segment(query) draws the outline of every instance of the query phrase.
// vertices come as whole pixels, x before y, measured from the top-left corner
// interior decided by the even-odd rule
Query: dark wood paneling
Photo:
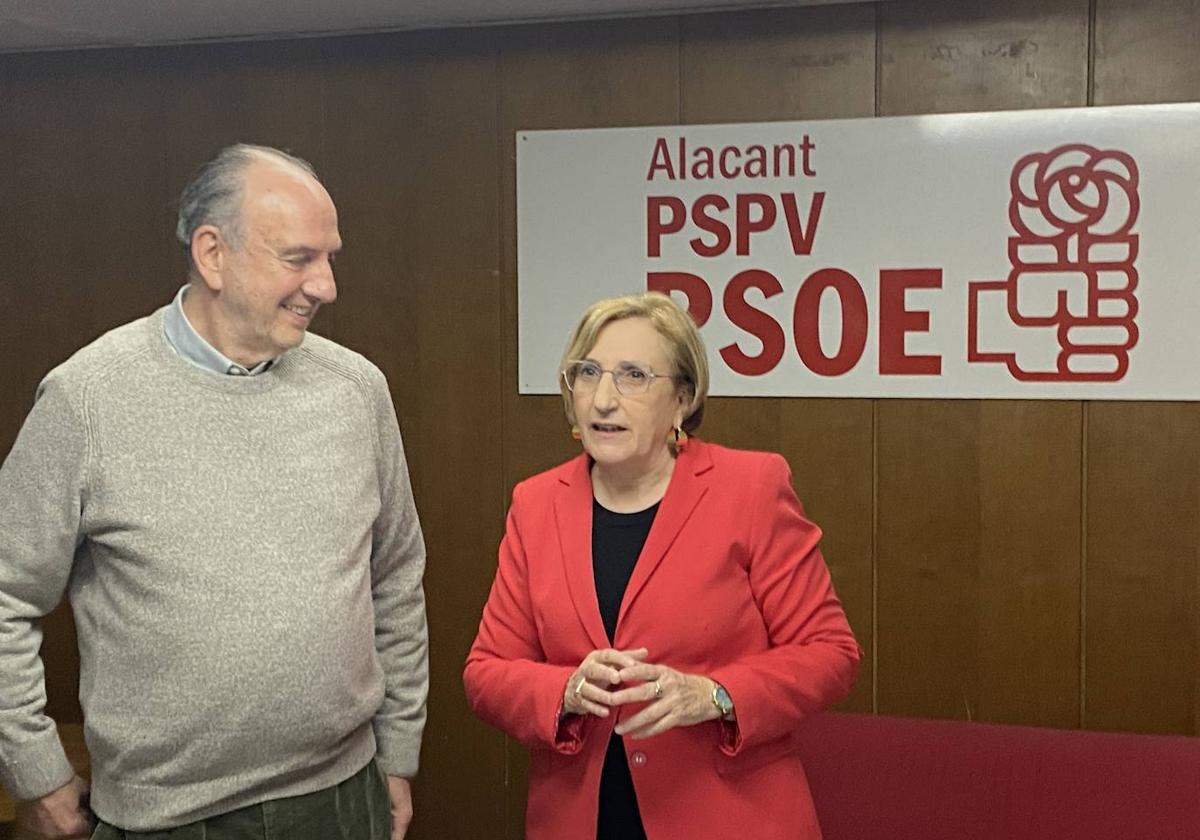
[[[460,673],[494,569],[492,559],[504,516],[500,422],[502,344],[500,310],[495,52],[481,32],[459,31],[330,42],[324,75],[326,174],[339,196],[347,249],[340,276],[344,301],[335,308],[337,337],[365,347],[388,372],[400,415],[429,557],[426,580],[431,646],[431,688],[422,771],[416,786],[418,811],[412,838],[490,836],[504,818],[505,747],[503,735],[479,723],[466,707]]]
[[[1001,4],[984,0],[903,0],[880,4],[881,114],[887,115],[1085,105],[1087,80],[1088,0],[1010,0]]]
[[[1074,727],[1079,719],[1080,510],[1080,408],[1079,404],[994,401],[943,402],[901,400],[880,402],[879,455],[878,605],[879,712]]]
[[[1198,467],[1200,463],[1200,414],[1195,404],[1144,403],[1130,404],[1096,403],[1089,407],[1088,464],[1085,727],[1101,729],[1200,734],[1200,545]],[[1195,59],[1200,33],[1200,5],[1192,0],[1096,0],[1093,101],[1099,105],[1200,99],[1200,68]]]
[[[686,123],[716,123],[816,119],[871,116],[874,106],[875,50],[875,11],[869,4],[779,9],[725,14],[694,15],[683,18],[680,57],[682,119]]]
[[[357,38],[0,57],[0,229],[4,234],[5,276],[0,279],[0,353],[19,360],[0,375],[0,453],[11,445],[42,374],[102,331],[165,303],[183,278],[184,261],[172,238],[176,195],[197,165],[222,145],[239,140],[286,146],[319,166],[339,206],[346,250],[338,265],[340,301],[320,316],[316,329],[365,353],[388,374],[401,420],[430,551],[427,579],[432,637],[432,695],[414,838],[523,836],[525,748],[472,721],[461,695],[459,671],[493,572],[508,491],[516,481],[575,454],[557,397],[516,395],[515,131],[523,129],[800,119],[1077,105],[1088,101],[1088,0],[897,0],[888,3]],[[873,656],[848,706],[884,712],[1154,732],[1197,732],[1200,715],[1200,413],[1192,404],[717,399],[701,433],[716,442],[782,451],[810,515],[824,527],[827,559],[858,635]],[[1099,104],[1200,99],[1199,4],[1193,0],[1095,0],[1093,101]],[[60,610],[45,626],[52,715],[78,721],[76,659],[69,614]]]
[[[2,450],[6,453],[32,402],[37,382],[81,346],[113,326],[158,307],[171,288],[159,269],[169,246],[163,242],[165,176],[161,104],[163,88],[154,70],[156,63],[126,52],[86,53],[67,63],[57,56],[25,56],[8,58],[4,110],[5,302],[0,318],[5,356],[21,362],[6,367]],[[48,617],[43,628],[49,715],[64,721],[81,721],[78,699],[78,658],[71,615],[65,605]]]
[[[1080,520],[1081,407],[1074,404],[1001,402],[935,402],[890,400],[879,403],[877,577],[878,708],[880,712],[1074,726],[1079,723]],[[972,2],[899,2],[880,5],[881,114],[892,114],[1085,104],[1087,71],[1088,4],[1082,0],[991,4]],[[1031,672],[1045,679],[1031,684]]]
[[[1096,105],[1185,101],[1200,99],[1200,63],[1196,59],[1197,46],[1200,42],[1200,4],[1193,0],[1096,0],[1093,92]]]
[[[978,701],[979,718],[990,721],[1074,728],[1080,726],[1081,504],[1081,444],[1082,406],[1075,402],[989,401],[981,404],[978,454],[980,487],[979,576]]]
[[[682,123],[689,124],[870,116],[874,112],[875,12],[871,5],[841,7],[780,9],[736,14],[697,15],[683,18],[680,57]],[[822,547],[861,645],[869,653],[872,649],[872,411],[870,401],[755,398],[716,398],[710,402],[701,433],[708,439],[731,446],[782,452],[792,464],[796,486],[809,514],[825,531]],[[872,664],[868,657],[847,708],[869,711],[872,706]],[[793,293],[806,272],[801,264],[795,277],[780,278]]]
[[[307,159],[322,172],[326,149],[323,104],[324,43],[320,39],[180,47],[165,51],[168,63],[162,70],[170,89],[165,108],[172,132],[166,148],[172,181],[182,187],[202,162],[229,143],[244,142],[277,146]]]
[[[866,655],[854,691],[840,708],[870,713],[874,705],[874,623],[873,434],[873,402],[869,400],[847,400],[781,399],[780,451],[792,465],[794,485],[809,517],[823,529],[821,548],[852,627]]]
[[[672,124],[678,121],[678,87],[677,66],[678,22],[673,17],[643,20],[517,28],[505,32],[501,46],[500,101],[501,215],[503,256],[505,349],[502,418],[504,430],[504,484],[508,489],[521,479],[569,458],[579,451],[562,414],[562,402],[558,396],[518,396],[517,391],[517,323],[515,165],[515,133],[519,130],[608,126]],[[522,746],[510,741],[509,813],[506,837],[522,838],[527,784],[527,754]],[[563,324],[564,333],[573,325]]]
[[[1089,408],[1088,467],[1086,674],[1086,727],[1092,729],[1197,734],[1197,681],[1200,676],[1200,646],[1197,639],[1200,612],[1197,585],[1200,569],[1200,407],[1195,404],[1131,403],[1095,403]]]
[[[980,408],[978,402],[880,401],[878,415],[877,635],[877,693],[879,713],[951,718],[978,718],[978,662],[975,653],[979,633],[980,477],[977,449],[981,431]]]

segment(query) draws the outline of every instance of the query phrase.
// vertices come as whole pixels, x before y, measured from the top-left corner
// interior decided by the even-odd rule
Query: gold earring
[[[688,434],[678,426],[673,429],[673,442],[677,451],[683,451],[686,447],[688,440]]]
[[[577,426],[572,426],[571,431],[571,435],[573,439],[577,441],[581,440],[582,436],[581,429]]]

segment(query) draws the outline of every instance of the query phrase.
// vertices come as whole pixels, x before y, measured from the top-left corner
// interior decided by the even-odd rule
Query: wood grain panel
[[[6,453],[31,404],[37,382],[53,367],[106,330],[150,311],[169,299],[171,287],[158,268],[169,247],[162,237],[170,211],[164,208],[165,171],[162,154],[161,88],[153,58],[146,62],[130,51],[81,54],[69,62],[52,55],[7,57],[4,74],[10,85],[4,100],[6,132],[3,162],[7,214],[5,303],[0,323],[7,357],[21,359],[5,372],[5,437],[0,449]],[[78,656],[71,614],[64,604],[45,620],[43,653],[48,699],[47,712],[59,721],[81,721],[78,701]],[[114,126],[123,130],[122,143],[111,142]]]
[[[1200,571],[1200,406],[1193,403],[1095,403],[1090,407],[1088,440],[1087,599],[1086,649],[1087,655],[1085,726],[1090,729],[1197,734],[1198,637],[1200,608],[1197,587]]]
[[[853,693],[839,708],[870,713],[874,706],[874,626],[873,437],[873,402],[869,400],[846,400],[782,399],[779,452],[787,458],[793,470],[793,483],[809,517],[823,528],[821,548],[852,627],[866,655]]]
[[[1185,101],[1200,99],[1200,62],[1196,61],[1197,45],[1200,41],[1200,4],[1192,0],[1096,0],[1094,77],[1093,82],[1094,102],[1099,105]]]
[[[883,400],[879,411],[878,650],[879,712],[1070,727],[1079,726],[1079,683],[1081,407],[1076,403]]]
[[[519,130],[605,126],[674,124],[678,119],[678,21],[672,17],[641,20],[513,28],[504,32],[500,48],[500,111],[501,207],[505,345],[503,413],[505,487],[578,453],[578,444],[571,440],[559,397],[517,395],[517,348],[515,192],[515,133]],[[527,753],[521,745],[509,741],[509,807],[506,838],[524,837],[524,814],[527,789]],[[564,334],[573,325],[563,324]]]
[[[340,300],[320,317],[316,329],[363,352],[388,374],[403,428],[430,550],[428,581],[434,685],[413,837],[523,837],[525,749],[471,719],[459,688],[460,667],[491,578],[509,489],[516,481],[575,454],[557,397],[516,394],[515,131],[522,129],[799,119],[1074,105],[1087,101],[1088,0],[897,0],[888,3],[342,39],[0,56],[0,232],[4,233],[5,274],[0,279],[0,353],[19,360],[0,375],[0,453],[8,451],[43,373],[102,331],[164,304],[183,279],[184,261],[172,238],[176,196],[197,165],[226,143],[244,140],[288,147],[317,164],[338,203],[347,250],[338,264]],[[876,657],[847,705],[884,712],[1074,726],[1091,728],[1198,733],[1200,714],[1200,409],[1190,404],[1153,404],[720,399],[712,403],[701,434],[717,442],[782,451],[810,515],[824,527],[826,555],[858,636]],[[1198,99],[1200,6],[1195,0],[1095,0],[1093,100],[1098,104]],[[60,610],[45,625],[52,715],[77,722],[77,663],[69,614]]]
[[[877,712],[945,718],[977,718],[979,671],[975,648],[979,636],[980,474],[977,445],[982,431],[979,402],[881,401],[878,408],[877,561]]]
[[[691,15],[683,18],[680,59],[682,120],[685,124],[817,119],[870,116],[874,108],[875,44],[875,14],[872,6],[864,5],[791,8],[723,14]]]
[[[682,123],[691,124],[870,116],[874,111],[875,13],[871,5],[763,10],[748,13],[695,15],[683,18],[680,57]],[[868,655],[872,649],[872,410],[870,401],[755,398],[716,398],[710,401],[701,434],[712,441],[737,447],[778,451],[790,459],[795,483],[808,512],[824,529],[823,549],[858,639]],[[844,707],[864,711],[872,709],[872,665],[868,657],[854,692]],[[800,264],[795,277],[779,278],[791,294],[813,266]]]
[[[290,41],[182,46],[163,51],[169,60],[163,70],[171,94],[166,104],[167,118],[173,131],[167,151],[172,181],[182,188],[200,165],[226,144],[245,142],[276,146],[308,159],[320,173],[324,167],[323,67],[322,53],[326,42],[319,40]]]
[[[979,566],[978,710],[981,720],[1074,728],[1080,725],[1081,586],[1082,406],[1076,402],[988,401],[981,405],[979,437],[980,517]]]
[[[1200,609],[1197,512],[1200,508],[1197,467],[1200,462],[1200,411],[1195,404],[1150,403],[1130,404],[1094,403],[1089,410],[1087,502],[1088,506],[1085,724],[1088,728],[1200,734]],[[1200,97],[1200,71],[1195,58],[1200,32],[1200,5],[1192,0],[1096,0],[1093,102],[1098,105],[1195,100]]]
[[[905,0],[880,4],[881,115],[1074,106],[1086,103],[1088,0],[1010,0],[1001,4],[984,0]]]
[[[887,400],[878,404],[878,510],[878,708],[880,712],[1078,726],[1080,670],[1079,653],[1082,408],[1072,403],[938,402]],[[900,1],[880,6],[881,114],[1081,105],[1086,101],[1088,5],[1080,0],[990,4]],[[1030,672],[1044,679],[1031,685]]]
[[[354,300],[349,309],[338,303],[336,330],[349,343],[363,343],[390,373],[397,406],[402,407],[406,445],[428,551],[426,587],[430,627],[431,688],[422,771],[416,784],[417,812],[412,838],[490,836],[504,820],[505,738],[477,721],[466,706],[461,686],[462,667],[492,576],[495,550],[504,516],[500,422],[502,341],[499,273],[496,69],[495,51],[480,33],[461,31],[330,41],[325,56],[325,135],[330,183],[347,198],[340,204],[349,265],[341,273],[344,301]]]

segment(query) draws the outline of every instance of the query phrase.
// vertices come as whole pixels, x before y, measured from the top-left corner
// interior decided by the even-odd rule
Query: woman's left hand
[[[643,682],[613,693],[611,700],[613,706],[635,702],[649,702],[647,706],[632,717],[619,723],[614,729],[618,735],[629,735],[636,739],[651,737],[677,727],[691,726],[721,716],[711,697],[716,683],[706,676],[682,673],[669,667],[651,663],[640,663],[622,669],[619,673],[622,683]]]

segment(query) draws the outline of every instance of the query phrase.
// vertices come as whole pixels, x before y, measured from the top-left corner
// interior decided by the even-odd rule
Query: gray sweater
[[[408,776],[416,772],[428,684],[426,624],[421,580],[425,555],[395,414],[383,374],[361,356],[313,334],[257,377],[222,377],[200,370],[177,356],[165,341],[161,311],[105,334],[49,374],[0,473],[0,781],[17,799],[39,798],[72,777],[54,725],[45,715],[39,620],[69,591],[81,649],[80,695],[93,771],[92,806],[104,820],[133,831],[167,828],[260,801],[318,790],[348,778],[377,754],[385,773]]]

